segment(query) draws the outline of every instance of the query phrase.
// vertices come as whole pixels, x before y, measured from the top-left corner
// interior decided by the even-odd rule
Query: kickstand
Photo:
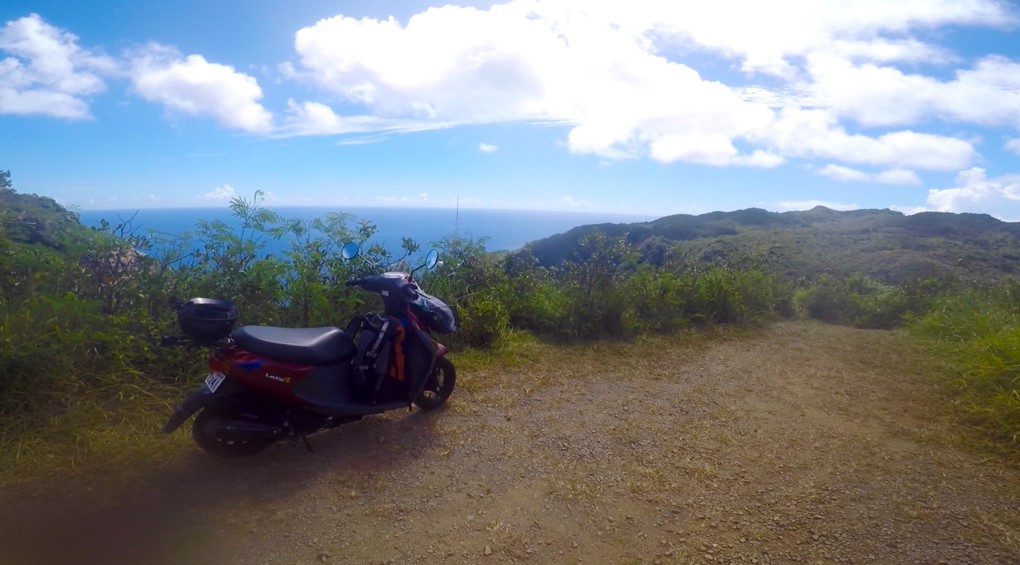
[[[314,450],[312,446],[307,438],[307,436],[302,434],[301,436],[300,436],[303,443],[307,449],[309,453],[314,454]]]

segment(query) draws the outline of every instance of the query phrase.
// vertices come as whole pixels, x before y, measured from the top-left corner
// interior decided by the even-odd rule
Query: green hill
[[[12,188],[9,171],[0,171],[0,242],[17,245],[22,244],[37,244],[53,250],[62,251],[71,240],[78,239],[87,231],[79,222],[76,213],[68,210],[51,198],[30,194],[19,194]],[[5,243],[0,243],[1,250]]]
[[[922,213],[908,216],[891,210],[860,210],[841,212],[819,206],[811,210],[779,213],[754,208],[729,212],[716,212],[700,215],[674,215],[643,223],[585,225],[564,233],[530,243],[528,247],[541,264],[549,266],[574,258],[579,241],[597,229],[612,237],[623,237],[640,251],[643,260],[657,264],[668,250],[711,262],[740,262],[748,259],[761,260],[772,270],[792,278],[811,277],[824,273],[839,275],[862,273],[885,282],[898,283],[914,278],[949,277],[964,280],[995,280],[1020,273],[1020,224],[1003,222],[984,214]]]

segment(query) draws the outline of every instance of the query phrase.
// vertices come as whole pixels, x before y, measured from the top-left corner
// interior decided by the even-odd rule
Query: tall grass
[[[65,452],[76,461],[114,453],[119,431],[149,447],[140,431],[153,423],[201,373],[201,356],[195,351],[157,348],[156,338],[177,328],[166,299],[204,295],[235,300],[241,309],[241,323],[277,325],[344,325],[351,315],[379,305],[377,299],[344,286],[342,282],[407,258],[421,249],[415,241],[403,241],[404,257],[391,257],[385,249],[367,244],[376,228],[369,222],[349,226],[350,217],[335,214],[316,222],[288,221],[258,206],[259,194],[253,201],[235,200],[230,206],[243,225],[238,234],[220,223],[205,223],[150,256],[133,253],[147,241],[125,232],[124,225],[106,227],[62,258],[23,247],[0,250],[0,264],[9,266],[0,298],[0,461]],[[915,318],[914,329],[954,364],[953,386],[975,421],[1000,441],[1016,444],[1020,430],[1020,398],[1017,393],[1020,340],[1017,285],[1005,286],[992,293],[949,293],[941,281],[918,281],[897,287],[859,276],[841,278],[822,276],[796,287],[753,260],[737,265],[701,262],[669,248],[654,265],[638,261],[639,252],[625,240],[594,231],[561,266],[541,267],[527,248],[510,254],[487,253],[484,241],[451,235],[435,243],[444,261],[435,271],[419,273],[423,288],[451,304],[460,320],[461,332],[442,338],[456,349],[472,347],[502,356],[520,355],[533,340],[560,342],[624,339],[725,325],[750,325],[797,313],[827,321],[865,327],[893,327]],[[366,261],[344,261],[338,245],[347,239],[362,243]],[[263,253],[267,237],[289,240],[290,249],[276,258]]]
[[[933,354],[947,362],[946,382],[954,394],[954,401],[965,411],[972,423],[985,433],[995,446],[1020,453],[1020,301],[1020,283],[1008,281],[986,290],[972,290],[938,299],[928,313],[911,324],[911,330],[926,343]]]

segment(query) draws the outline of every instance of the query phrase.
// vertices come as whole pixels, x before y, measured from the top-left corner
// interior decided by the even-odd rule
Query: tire
[[[456,372],[453,363],[443,356],[436,360],[432,373],[428,378],[425,387],[418,397],[414,400],[414,404],[424,410],[432,410],[442,406],[453,392],[456,380]]]
[[[257,400],[243,395],[235,395],[218,399],[201,411],[196,417],[192,426],[192,435],[196,444],[205,451],[216,456],[226,458],[236,458],[252,456],[268,448],[276,440],[271,438],[236,440],[219,437],[207,429],[206,424],[214,418],[227,418],[255,423],[266,424],[268,419],[266,411]]]

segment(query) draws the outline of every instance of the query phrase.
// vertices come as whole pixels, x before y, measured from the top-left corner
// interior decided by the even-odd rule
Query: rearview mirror
[[[342,247],[341,255],[344,260],[351,260],[355,258],[359,255],[360,251],[360,247],[357,243],[353,242],[349,242]]]
[[[432,249],[428,254],[425,261],[425,268],[430,270],[436,267],[439,261],[439,254],[436,249]]]

